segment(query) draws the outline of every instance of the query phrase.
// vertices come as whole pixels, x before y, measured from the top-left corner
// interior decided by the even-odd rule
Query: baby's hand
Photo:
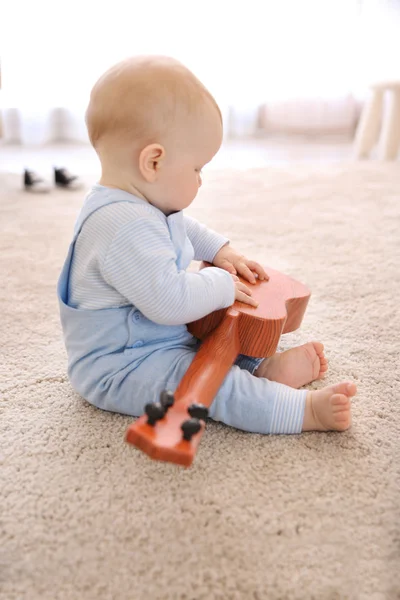
[[[257,263],[257,262],[249,260],[245,257],[237,252],[231,247],[228,245],[224,245],[218,252],[214,258],[213,263],[214,265],[227,271],[233,275],[239,274],[245,279],[255,285],[257,276],[259,280],[269,281],[269,277],[262,266]]]
[[[258,302],[252,298],[252,292],[249,287],[239,281],[238,277],[234,275],[231,275],[235,283],[235,300],[248,304],[252,306],[257,307],[258,306]]]

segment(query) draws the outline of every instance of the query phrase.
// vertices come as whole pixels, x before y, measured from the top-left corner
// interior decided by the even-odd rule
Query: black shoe
[[[83,188],[83,183],[77,175],[72,174],[65,168],[54,168],[54,173],[55,185],[66,189],[77,190]]]
[[[23,176],[23,186],[25,190],[34,193],[47,193],[51,191],[51,184],[45,180],[32,170],[26,169],[25,168]]]

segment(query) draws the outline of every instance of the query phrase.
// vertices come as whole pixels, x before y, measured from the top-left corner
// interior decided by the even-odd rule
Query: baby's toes
[[[324,352],[324,345],[320,342],[315,341],[311,342],[314,348],[317,355],[322,356]]]
[[[349,428],[351,424],[350,399],[346,396],[341,394],[336,394],[331,397],[331,405],[335,424],[335,428],[339,430],[345,430]]]
[[[346,395],[342,394],[335,394],[331,397],[330,401],[333,413],[339,413],[350,409],[350,401],[348,397]]]
[[[326,358],[322,358],[321,360],[320,358],[320,376],[323,376],[328,370],[328,361]]]
[[[341,382],[341,383],[330,386],[330,390],[331,390],[333,394],[331,398],[335,395],[335,396],[340,395],[340,396],[344,395],[346,397],[351,397],[355,395],[357,391],[357,389],[354,383],[350,382]]]
[[[346,416],[342,418],[336,418],[335,421],[335,429],[338,431],[344,431],[350,428],[351,424],[351,417],[350,413],[346,413]]]
[[[347,393],[349,397],[352,397],[356,395],[357,393],[357,388],[355,384],[350,382],[347,387]]]

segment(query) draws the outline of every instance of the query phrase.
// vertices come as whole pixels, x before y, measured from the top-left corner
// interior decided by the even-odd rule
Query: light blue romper
[[[200,344],[187,330],[186,325],[161,325],[149,319],[134,305],[93,310],[74,307],[69,298],[70,275],[76,241],[86,221],[96,211],[117,202],[143,203],[143,201],[127,193],[118,190],[113,193],[92,193],[85,202],[76,224],[74,236],[57,285],[61,321],[68,358],[68,374],[73,388],[85,399],[100,409],[136,416],[143,414],[145,403],[158,401],[161,391],[166,389],[174,391],[185,373]],[[240,356],[226,377],[210,409],[210,418],[249,432],[268,433],[301,433],[305,405],[306,390],[298,390],[252,375],[261,360]],[[179,270],[186,270],[194,256],[193,248],[188,240],[183,223],[182,213],[178,212],[163,218],[176,255],[176,264]]]

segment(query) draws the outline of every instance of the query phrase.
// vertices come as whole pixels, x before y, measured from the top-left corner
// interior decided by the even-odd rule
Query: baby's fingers
[[[262,266],[258,263],[254,261],[249,261],[248,260],[247,265],[251,270],[257,274],[260,280],[264,280],[266,281],[270,280],[268,275]]]
[[[252,290],[245,284],[239,281],[235,283],[237,290],[238,290],[244,293],[249,296],[253,295],[252,294]]]
[[[243,292],[237,291],[236,296],[236,300],[240,302],[248,304],[254,307],[258,307],[258,303],[253,297],[249,296]]]
[[[240,282],[236,283],[236,300],[250,305],[256,307],[258,306],[258,302],[252,298],[252,293],[250,289],[244,284]]]
[[[256,279],[253,273],[244,260],[243,261],[237,264],[236,267],[237,272],[245,279],[251,283],[254,284],[256,283]]]

